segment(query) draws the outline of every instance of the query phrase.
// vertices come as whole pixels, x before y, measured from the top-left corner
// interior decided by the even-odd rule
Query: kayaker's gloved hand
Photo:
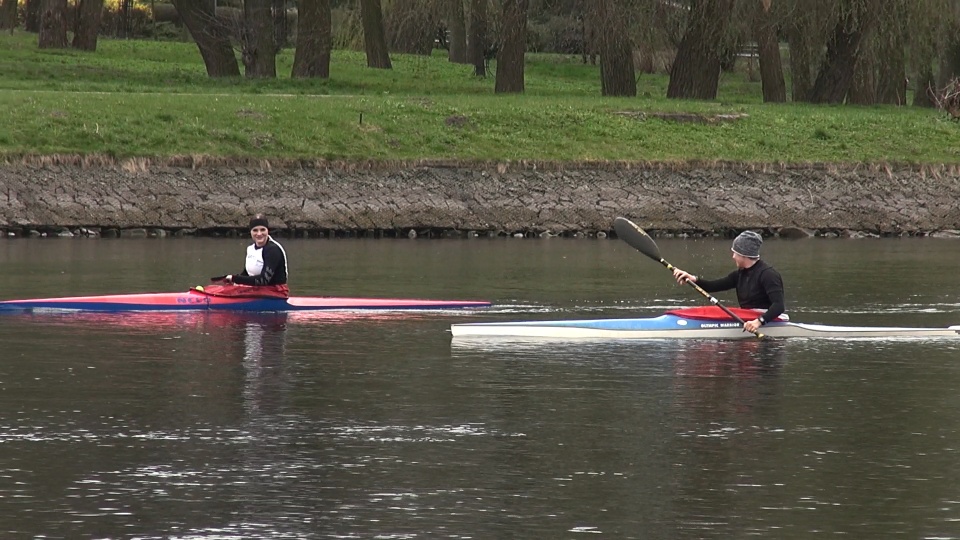
[[[211,282],[215,283],[227,281],[227,278],[232,277],[228,275],[222,275],[224,276],[219,276],[211,277],[210,280]]]

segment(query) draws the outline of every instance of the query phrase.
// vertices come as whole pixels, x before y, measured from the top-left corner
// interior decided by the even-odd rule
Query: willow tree
[[[448,31],[447,41],[448,49],[448,61],[463,64],[468,63],[467,48],[467,33],[466,16],[464,8],[463,0],[450,0],[446,3],[446,27]]]
[[[939,98],[940,91],[954,78],[960,75],[960,3],[953,0],[918,0],[918,9],[913,13],[909,22],[910,56],[912,61],[908,68],[914,70],[915,79],[914,105],[932,107]]]
[[[244,0],[243,5],[244,18],[241,44],[242,50],[242,56],[246,78],[276,78],[276,59],[277,47],[275,39],[275,28],[271,9],[273,0]]]
[[[721,69],[721,54],[726,48],[725,42],[735,6],[735,0],[690,0],[688,17],[684,34],[679,46],[671,69],[667,93],[667,98],[696,99],[716,99]]]
[[[486,0],[470,0],[467,49],[468,62],[474,66],[474,72],[477,77],[486,77],[486,52],[489,46],[489,42]]]
[[[297,34],[295,53],[291,76],[295,78],[329,78],[332,43],[332,18],[330,0],[298,0]]]
[[[530,0],[503,0],[502,34],[502,45],[497,56],[497,64],[495,88],[495,93],[522,93],[524,89],[524,81],[527,23],[527,14]]]
[[[844,103],[853,85],[856,65],[861,53],[861,46],[865,38],[874,28],[879,19],[874,0],[838,0],[835,13],[836,23],[827,43],[826,54],[809,96],[809,101],[813,103]]]
[[[867,105],[878,104],[905,105],[907,100],[908,58],[911,54],[910,33],[910,21],[916,21],[917,9],[926,0],[887,0],[872,7],[876,19],[875,30],[864,37],[854,74],[854,79],[848,97],[848,102]]]
[[[632,44],[629,33],[625,7],[622,1],[614,0],[594,0],[592,20],[598,28],[604,29],[598,34],[600,61],[601,94],[605,96],[636,96],[637,92]]]
[[[172,0],[180,18],[190,33],[199,50],[209,77],[240,77],[239,66],[230,39],[229,29],[215,15],[215,0]]]
[[[391,51],[429,56],[432,52],[440,23],[440,16],[442,12],[441,0],[392,0],[389,8],[384,15],[384,28],[388,46]]]
[[[943,88],[953,79],[960,76],[960,4],[950,0],[942,0],[950,3],[950,7],[942,12],[948,16],[943,19],[945,23],[940,33],[940,48],[938,72],[936,80],[938,88]]]
[[[389,55],[383,24],[383,18],[381,4],[381,0],[359,0],[364,40],[364,45],[368,67],[380,69],[393,69]]]
[[[773,0],[754,0],[756,11],[754,17],[754,35],[757,47],[763,99],[764,102],[786,102],[786,88],[781,59],[779,40],[777,36],[777,29],[780,22],[774,14],[773,7]]]

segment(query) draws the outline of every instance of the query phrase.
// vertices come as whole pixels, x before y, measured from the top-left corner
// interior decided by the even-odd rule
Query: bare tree
[[[38,39],[38,48],[67,48],[66,21],[66,14],[67,4],[66,0],[43,0],[41,9],[40,20],[40,29]]]
[[[204,62],[208,76],[217,78],[222,77],[236,77],[240,75],[239,66],[230,41],[228,28],[218,20],[215,14],[215,0],[171,0],[181,19],[196,43]]]
[[[332,21],[330,0],[298,0],[297,43],[291,77],[311,78],[309,77],[328,78],[329,74],[332,40]]]
[[[772,8],[772,0],[757,0],[757,9],[754,27],[754,33],[757,44],[763,97],[764,102],[786,102],[786,88],[781,59],[779,41],[777,37],[777,22],[773,15]]]
[[[384,31],[381,4],[381,0],[360,0],[361,15],[364,37],[364,43],[368,67],[383,69],[392,69]]]
[[[449,2],[446,20],[447,22],[446,27],[449,33],[447,40],[448,48],[448,58],[450,62],[459,63],[463,64],[468,63],[467,48],[466,19],[463,0],[443,0]]]
[[[865,37],[872,29],[877,19],[874,13],[860,0],[840,0],[838,7],[838,19],[827,45],[827,50],[825,58],[809,96],[809,101],[813,103],[843,103],[853,85],[856,66],[860,53],[860,47]]]
[[[75,22],[74,35],[72,46],[77,49],[92,51],[96,51],[98,37],[100,30],[100,24],[103,10],[104,0],[79,0],[77,8],[77,14]]]
[[[735,0],[691,0],[688,20],[684,36],[680,44],[671,70],[667,93],[668,98],[703,99],[715,99],[717,94],[721,67],[720,56],[724,48],[724,41],[732,16]]]
[[[273,0],[272,11],[273,18],[274,40],[277,53],[288,45],[289,35],[286,12],[286,0]]]
[[[390,50],[403,53],[430,55],[433,49],[440,23],[440,12],[434,0],[393,0],[392,5],[385,16],[384,25],[388,43]]]
[[[627,31],[627,23],[624,6],[615,0],[594,0],[595,17],[591,17],[604,31],[599,34],[599,42],[601,93],[605,96],[636,96],[637,91],[633,55],[633,47]]]
[[[817,11],[812,0],[794,0],[793,12],[786,25],[786,33],[789,45],[789,65],[791,76],[791,94],[794,102],[807,102],[813,85],[815,65],[819,61],[814,52],[814,43],[818,40],[815,35],[816,23],[814,15]]]
[[[502,45],[497,57],[497,67],[495,87],[495,93],[522,93],[524,89],[524,80],[527,22],[527,15],[529,0],[503,0],[503,18]]]
[[[939,86],[943,86],[952,79],[960,75],[960,30],[954,37],[946,43],[944,54],[942,56],[939,68],[938,75]]]
[[[594,0],[579,0],[576,6],[579,25],[581,44],[582,45],[581,52],[582,63],[587,64],[596,65],[600,46],[599,39],[602,35],[601,24],[598,19],[598,10]],[[607,7],[603,11],[609,11]]]
[[[244,21],[241,41],[242,45],[242,56],[246,78],[276,78],[276,54],[277,48],[274,39],[274,23],[271,10],[272,0],[243,0]]]
[[[17,25],[17,7],[18,5],[17,0],[3,0],[0,3],[0,30],[7,29],[13,30]]]
[[[467,52],[468,62],[474,65],[475,76],[486,77],[486,60],[485,56],[486,52],[490,47],[488,31],[486,4],[486,0],[470,0],[468,35]]]
[[[27,0],[24,29],[29,32],[39,32],[40,26],[40,14],[42,6],[44,0]]]

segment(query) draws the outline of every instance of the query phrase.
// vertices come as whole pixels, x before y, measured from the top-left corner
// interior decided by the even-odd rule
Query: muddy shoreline
[[[595,164],[410,162],[406,163],[349,163],[216,160],[185,157],[162,160],[136,159],[117,161],[104,157],[52,156],[21,159],[0,165],[0,232],[4,236],[166,236],[243,234],[249,216],[260,211],[268,215],[276,235],[286,237],[363,237],[564,236],[605,237],[611,234],[613,217],[624,215],[656,235],[729,235],[750,228],[773,236],[957,236],[960,229],[960,169],[949,166],[696,163],[599,163]]]

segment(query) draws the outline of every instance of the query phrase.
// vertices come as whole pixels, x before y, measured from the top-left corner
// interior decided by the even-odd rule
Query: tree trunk
[[[596,13],[593,20],[601,22],[599,26],[606,29],[600,36],[600,66],[601,92],[603,96],[636,96],[637,92],[632,44],[627,29],[625,20],[622,14],[622,6],[618,6],[616,0],[593,0]]]
[[[808,29],[805,21],[795,21],[788,26],[787,34],[789,47],[791,82],[791,94],[793,102],[808,102],[812,86],[812,71]]]
[[[905,37],[900,31],[896,31],[895,36],[889,40],[885,40],[881,43],[880,52],[876,59],[878,63],[877,83],[876,87],[877,103],[902,106],[906,104],[906,85],[907,81],[905,52],[906,54]]]
[[[332,21],[330,0],[298,0],[297,40],[292,71],[292,77],[303,78],[328,78],[330,63],[332,43]]]
[[[598,23],[597,10],[591,8],[592,4],[595,0],[580,0],[577,5],[578,9],[580,26],[580,35],[582,44],[581,55],[583,64],[587,64],[596,65],[599,47],[599,38],[602,33],[597,31],[601,27]]]
[[[486,0],[470,0],[470,6],[467,51],[468,62],[473,64],[475,69],[475,75],[481,77],[486,77],[486,63],[485,52],[489,46],[487,31],[487,23]]]
[[[215,0],[172,0],[178,14],[196,43],[205,65],[208,76],[216,78],[223,77],[240,77],[239,67],[229,37],[228,29],[216,18],[214,12]]]
[[[935,106],[931,92],[936,92],[935,84],[935,80],[932,68],[927,67],[923,69],[918,75],[917,85],[914,94],[913,106],[931,108]]]
[[[67,4],[66,0],[43,0],[41,8],[40,23],[40,30],[38,38],[38,47],[42,49],[45,48],[67,48],[68,42],[67,43],[66,16]]]
[[[275,50],[278,53],[288,45],[289,35],[289,31],[287,23],[286,10],[286,0],[273,0],[272,10]]]
[[[694,99],[716,99],[721,68],[720,55],[723,49],[722,39],[727,30],[734,7],[734,0],[692,0],[687,26],[671,69],[667,93],[667,98]]]
[[[527,26],[527,16],[529,0],[504,0],[503,7],[502,34],[502,45],[497,56],[497,66],[495,88],[495,93],[522,93],[524,89],[524,75]]]
[[[38,33],[40,28],[40,16],[43,0],[27,0],[28,2],[26,7],[25,26],[25,31]]]
[[[76,49],[91,51],[95,51],[97,47],[97,43],[103,9],[104,0],[79,0],[75,25],[74,35],[72,46]]]
[[[116,36],[120,38],[126,39],[131,36],[131,26],[133,11],[133,0],[120,0],[117,4],[117,13]]]
[[[274,39],[274,27],[271,9],[272,0],[245,0],[243,4],[244,15],[242,47],[242,56],[246,78],[276,78],[276,45]]]
[[[0,3],[0,30],[7,29],[13,30],[17,25],[17,7],[18,5],[17,0],[3,0]]]
[[[467,49],[466,22],[463,0],[449,0],[451,5],[448,11],[447,24],[449,35],[447,43],[449,47],[448,52],[448,58],[449,62],[464,64],[468,63]]]
[[[841,16],[827,45],[826,57],[809,96],[811,103],[827,103],[836,104],[843,103],[852,86],[861,44],[870,27],[869,21],[876,19],[871,14],[863,13],[858,14],[852,9],[848,9]]]
[[[758,0],[758,8],[755,26],[755,39],[757,43],[763,98],[764,102],[782,103],[786,101],[786,90],[776,26],[772,16],[772,0]]]
[[[381,0],[360,0],[361,17],[364,34],[364,42],[368,67],[382,69],[392,69],[383,26]]]
[[[877,58],[868,49],[864,48],[856,64],[851,83],[846,99],[846,103],[858,105],[870,105],[877,102],[877,80],[876,76]]]

